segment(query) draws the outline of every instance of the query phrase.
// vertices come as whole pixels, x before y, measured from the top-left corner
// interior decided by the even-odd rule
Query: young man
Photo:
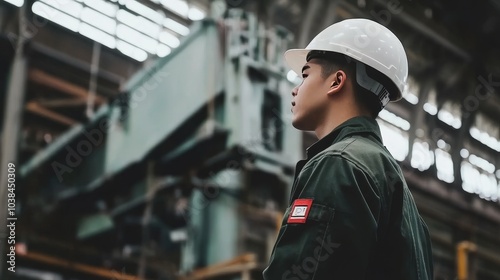
[[[307,149],[307,159],[298,162],[290,199],[290,207],[286,210],[280,231],[268,266],[263,273],[264,279],[273,280],[325,279],[346,280],[376,279],[385,280],[430,280],[433,276],[431,244],[427,227],[421,218],[398,164],[383,145],[379,128],[375,119],[381,109],[389,102],[401,99],[408,72],[407,58],[402,44],[394,34],[382,25],[366,19],[348,19],[330,26],[317,35],[305,49],[287,51],[284,56],[287,63],[304,81],[292,91],[293,124],[296,129],[314,131],[319,140]]]

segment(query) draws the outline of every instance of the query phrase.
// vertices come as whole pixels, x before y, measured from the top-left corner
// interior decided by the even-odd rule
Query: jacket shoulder
[[[376,173],[384,173],[389,172],[398,173],[399,168],[396,161],[382,143],[372,139],[358,135],[354,135],[335,143],[317,155],[318,159],[332,155],[339,156],[352,163],[359,168],[373,177],[376,177]]]
[[[344,139],[338,142],[333,144],[322,152],[324,155],[333,154],[341,155],[347,157],[351,157],[351,156],[356,158],[362,156],[387,155],[387,150],[381,143],[375,142],[376,141],[362,136],[355,135]]]

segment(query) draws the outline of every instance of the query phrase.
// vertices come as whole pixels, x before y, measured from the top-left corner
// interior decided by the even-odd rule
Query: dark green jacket
[[[297,162],[295,179],[291,193],[290,206],[297,199],[313,199],[310,207],[306,206],[301,209],[288,208],[285,213],[281,228],[268,266],[263,274],[265,280],[339,279],[352,280],[370,279],[391,280],[432,280],[433,270],[431,244],[427,227],[419,215],[417,208],[398,164],[383,145],[379,127],[374,119],[363,117],[357,117],[346,121],[307,150],[307,159]],[[303,219],[300,210],[309,211],[303,223],[298,223],[289,217]]]

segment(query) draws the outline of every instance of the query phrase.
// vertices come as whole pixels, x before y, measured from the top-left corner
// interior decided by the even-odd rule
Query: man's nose
[[[297,95],[299,86],[297,86],[293,88],[292,92],[291,92],[293,97],[295,97]]]

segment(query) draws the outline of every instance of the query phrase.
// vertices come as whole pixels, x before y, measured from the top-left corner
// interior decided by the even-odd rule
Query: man
[[[286,210],[280,231],[268,266],[263,273],[264,279],[313,279],[317,280],[330,279],[354,280],[361,279],[404,280],[432,280],[433,272],[431,245],[427,227],[421,218],[398,164],[383,145],[379,128],[375,119],[381,109],[389,102],[401,99],[408,72],[407,58],[402,44],[394,34],[382,25],[366,19],[348,19],[332,25],[317,35],[305,49],[286,51],[285,56],[286,63],[304,79],[292,92],[293,125],[296,129],[314,131],[319,140],[307,149],[307,159],[298,162],[290,200],[290,207]]]

